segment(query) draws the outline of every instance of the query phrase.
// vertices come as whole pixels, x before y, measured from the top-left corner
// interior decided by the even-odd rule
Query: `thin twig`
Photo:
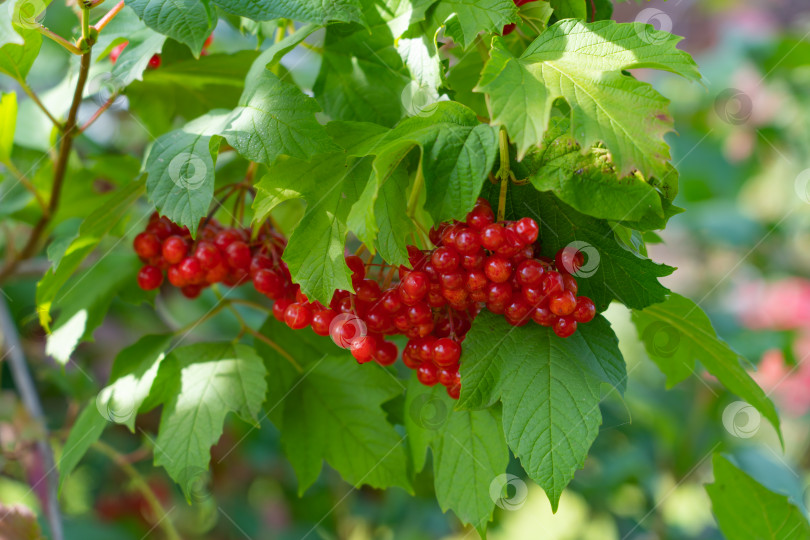
[[[7,168],[23,185],[35,197],[44,215],[48,213],[48,206],[31,181],[9,161],[10,162],[4,163]]]
[[[18,81],[18,83],[29,98],[37,105],[56,127],[57,127],[61,132],[64,128],[63,124],[56,119],[45,106],[41,101],[36,94],[24,80]]]
[[[117,4],[98,21],[94,26],[96,30],[100,31],[122,10],[125,5],[124,0],[120,0]]]
[[[4,297],[0,294],[0,329],[9,359],[9,365],[15,385],[22,401],[30,416],[35,422],[41,424],[44,435],[37,443],[38,450],[42,459],[46,477],[47,495],[44,505],[53,540],[64,540],[61,517],[58,505],[57,493],[58,479],[52,450],[48,441],[47,425],[39,396],[29,371],[17,330]]]
[[[169,540],[181,540],[180,536],[168,514],[154,492],[145,479],[131,464],[127,458],[112,447],[100,441],[93,443],[92,448],[110,458],[130,479],[143,496],[153,513],[156,520],[156,526],[160,526]]]
[[[86,130],[106,111],[111,107],[114,102],[118,97],[118,93],[113,93],[107,100],[81,127],[78,132],[82,133]]]
[[[43,25],[40,24],[37,28],[40,33],[49,38],[64,48],[71,53],[77,55],[83,55],[82,50],[75,45],[64,38],[55,33]]]

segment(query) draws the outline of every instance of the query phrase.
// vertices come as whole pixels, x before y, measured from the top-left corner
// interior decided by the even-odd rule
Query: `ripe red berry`
[[[227,263],[231,268],[238,269],[249,269],[251,262],[251,254],[249,246],[245,242],[238,240],[230,243],[225,250]]]
[[[223,261],[220,252],[214,244],[207,242],[200,242],[195,249],[194,256],[198,259],[203,270],[208,271],[218,266]]]
[[[214,243],[216,247],[223,251],[233,242],[239,240],[243,240],[242,235],[234,229],[225,229],[218,233],[214,239]]]
[[[172,264],[167,271],[167,276],[168,280],[173,286],[178,287],[182,287],[188,284],[180,270],[179,264]]]
[[[595,317],[596,311],[593,301],[589,298],[580,296],[576,300],[576,307],[572,315],[575,321],[579,323],[586,323],[591,321]]]
[[[557,269],[560,273],[575,274],[584,263],[584,254],[573,247],[566,247],[559,250],[558,251],[555,256],[555,264]]]
[[[468,291],[475,291],[484,289],[486,286],[488,281],[485,272],[478,270],[472,270],[467,273],[466,278],[466,287]]]
[[[375,302],[380,299],[381,293],[379,284],[375,281],[367,279],[363,279],[356,287],[355,295],[359,300],[370,303]]]
[[[537,239],[539,232],[539,227],[537,223],[533,218],[525,217],[520,219],[515,226],[515,231],[525,245],[534,243]]]
[[[285,316],[286,310],[293,302],[289,299],[284,298],[275,301],[273,305],[273,315],[277,320],[281,322],[285,322]]]
[[[466,255],[462,257],[462,262],[461,264],[464,269],[471,270],[482,269],[485,258],[483,250],[470,255]]]
[[[398,312],[402,307],[402,303],[398,295],[393,290],[388,290],[382,296],[380,304],[384,310],[392,314]]]
[[[144,290],[150,290],[157,289],[163,283],[163,274],[159,268],[149,265],[147,265],[142,267],[137,276],[137,281],[140,288]]]
[[[547,306],[538,306],[533,310],[532,315],[532,319],[538,324],[545,327],[550,327],[554,325],[558,317],[550,311]]]
[[[483,199],[479,199],[479,201],[470,213],[466,216],[466,223],[472,228],[480,231],[485,227],[493,223],[495,219],[495,216],[488,202]]]
[[[577,328],[577,322],[571,317],[561,317],[557,319],[554,325],[554,333],[561,338],[565,338],[569,337],[575,333]]]
[[[420,382],[421,383],[426,386],[434,386],[438,381],[438,371],[436,366],[429,362],[423,362],[417,369],[417,377]]]
[[[503,245],[506,239],[504,228],[498,224],[490,224],[482,229],[481,234],[481,243],[484,248],[493,252]]]
[[[426,303],[420,302],[406,308],[406,314],[411,325],[417,325],[432,320],[432,310]]]
[[[337,314],[331,310],[320,310],[313,313],[311,324],[313,331],[320,336],[327,336],[330,332],[330,326]]]
[[[352,356],[356,359],[358,363],[365,363],[371,360],[377,347],[376,339],[372,335],[367,335],[356,338],[351,342],[350,349]]]
[[[477,231],[469,228],[465,228],[456,234],[454,245],[456,249],[460,254],[465,255],[472,254],[481,249],[481,245],[480,236]]]
[[[518,297],[507,304],[504,314],[510,321],[525,321],[529,316],[531,308],[528,304]]]
[[[567,316],[573,313],[577,304],[576,297],[569,291],[564,291],[551,296],[549,299],[548,305],[551,312],[558,316],[563,317]]]
[[[179,270],[182,277],[188,284],[201,284],[204,280],[205,274],[198,260],[194,257],[185,257],[179,264]]]
[[[461,385],[459,384],[455,384],[455,385],[448,387],[447,388],[447,392],[449,396],[453,399],[458,400],[460,396]]]
[[[512,265],[510,261],[496,255],[494,255],[487,258],[484,264],[484,270],[487,277],[490,281],[497,283],[502,283],[508,281],[511,276],[512,270]]]
[[[181,288],[181,292],[186,298],[190,299],[194,299],[198,297],[202,291],[202,287],[198,285],[187,285]]]
[[[487,301],[488,303],[505,304],[510,301],[513,295],[513,288],[507,283],[489,283],[487,290],[488,294]]]
[[[549,296],[556,294],[564,290],[564,282],[560,273],[555,271],[550,271],[546,273],[542,283],[542,290],[544,295]]]
[[[311,323],[312,317],[312,311],[306,304],[292,303],[286,308],[284,316],[284,321],[291,329],[301,329],[307,327]]]
[[[162,243],[162,257],[170,264],[175,264],[180,262],[187,254],[188,250],[188,246],[185,240],[178,236],[170,236]]]
[[[452,272],[444,273],[439,276],[442,288],[449,289],[457,289],[462,288],[465,284],[466,279],[464,274],[459,271],[454,271]]]
[[[437,340],[434,344],[432,358],[434,364],[440,367],[446,367],[456,364],[459,360],[461,353],[461,346],[454,340],[445,337]]]
[[[423,272],[414,271],[407,274],[401,283],[401,288],[402,292],[406,293],[408,297],[418,301],[426,295],[428,291],[428,276]]]
[[[412,369],[416,369],[420,366],[422,362],[418,357],[416,353],[416,348],[414,344],[415,342],[412,340],[408,342],[402,356],[403,362],[408,368]]]
[[[545,270],[544,266],[538,261],[534,259],[528,259],[523,261],[517,266],[516,273],[518,283],[523,286],[536,287],[541,284]]]
[[[154,54],[150,59],[148,65],[149,69],[155,69],[159,68],[162,62],[161,57],[159,54]]]
[[[253,283],[255,288],[258,292],[266,295],[272,298],[278,298],[284,293],[284,280],[277,272],[267,269],[260,269],[255,274],[253,278]]]
[[[573,294],[576,295],[578,291],[578,285],[576,279],[572,275],[566,274],[562,274],[564,286],[565,290],[569,291]]]
[[[151,259],[161,254],[161,250],[162,248],[160,240],[154,234],[147,232],[142,232],[136,236],[133,242],[133,246],[136,254],[140,257],[145,260]]]
[[[398,348],[394,343],[382,340],[384,341],[380,341],[373,355],[374,360],[379,364],[384,366],[391,365],[396,361],[398,354]]]
[[[539,287],[523,287],[521,290],[521,295],[526,302],[531,306],[537,307],[543,303],[547,298]]]
[[[360,280],[364,279],[365,275],[365,264],[359,256],[353,255],[351,256],[347,256],[345,260],[348,267],[351,271],[353,275],[352,278],[354,280]]]
[[[431,262],[436,271],[440,273],[450,272],[458,268],[461,262],[461,258],[458,252],[454,249],[445,245],[436,249],[431,256]]]

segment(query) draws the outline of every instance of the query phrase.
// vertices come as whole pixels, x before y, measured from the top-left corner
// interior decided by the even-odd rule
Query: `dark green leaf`
[[[263,21],[280,18],[292,19],[297,21],[324,24],[330,21],[355,22],[364,23],[362,4],[359,0],[331,0],[327,2],[319,0],[266,0],[262,1],[250,0],[212,0],[214,4],[222,8],[226,12],[259,21]]]
[[[445,33],[465,49],[469,46],[480,32],[501,32],[504,25],[517,20],[517,8],[512,0],[440,0],[433,10],[433,16],[436,23],[445,25]]]
[[[127,0],[127,3],[144,22],[148,26],[158,32],[187,45],[195,56],[199,57],[203,44],[211,33],[215,25],[215,10],[211,8],[207,0]]]
[[[101,415],[94,400],[87,404],[82,410],[71,429],[58,461],[59,479],[59,490],[61,491],[65,481],[75,468],[93,444],[98,441],[107,425],[107,419]]]

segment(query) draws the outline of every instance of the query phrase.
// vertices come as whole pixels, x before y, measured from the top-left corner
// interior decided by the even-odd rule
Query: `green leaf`
[[[280,41],[273,44],[262,52],[254,61],[245,80],[252,80],[260,78],[262,71],[272,68],[278,64],[283,56],[296,47],[314,32],[321,27],[314,24],[309,24],[297,28],[295,32],[287,36]]]
[[[706,490],[712,502],[712,509],[723,534],[728,540],[746,540],[754,538],[761,540],[798,540],[810,537],[810,523],[804,513],[783,494],[774,492],[768,489],[734,465],[729,459],[718,454],[713,457],[714,483],[706,485]]]
[[[201,343],[174,350],[164,362],[174,362],[179,373],[178,390],[164,406],[155,447],[154,466],[163,466],[172,478],[180,484],[187,498],[191,498],[201,473],[208,470],[210,458],[210,449],[220,438],[226,416],[230,412],[234,412],[247,421],[256,421],[267,390],[265,379],[266,371],[262,360],[251,348],[241,344],[223,343]]]
[[[559,98],[565,99],[570,107],[574,136],[583,147],[589,148],[601,140],[610,151],[619,173],[623,175],[635,167],[647,176],[665,174],[664,165],[670,158],[669,148],[663,139],[665,133],[672,130],[672,121],[667,110],[668,101],[649,85],[622,73],[623,70],[645,67],[670,71],[692,80],[700,79],[696,65],[688,54],[675,48],[681,38],[650,29],[639,23],[616,23],[608,20],[591,23],[568,19],[559,22],[547,29],[518,57],[513,56],[502,38],[494,38],[491,54],[478,85],[478,91],[489,94],[492,123],[506,126],[521,158],[530,147],[540,143],[549,124],[553,102]]]
[[[374,17],[370,30],[353,25],[335,25],[327,29],[321,66],[313,90],[315,97],[329,116],[336,120],[349,120],[373,122],[392,127],[403,115],[402,93],[410,79],[395,45],[395,39],[387,23],[371,7],[370,15]]]
[[[110,81],[102,84],[113,87],[109,91],[120,91],[136,80],[141,80],[152,56],[161,52],[167,37],[147,27],[141,22],[131,9],[124,8],[100,35],[99,49],[103,51],[100,58],[111,50],[115,45],[124,41],[129,42],[119,56],[112,68]]]
[[[66,291],[55,297],[52,309],[60,312],[47,339],[45,352],[63,365],[67,364],[77,345],[81,342],[91,339],[94,330],[102,323],[113,300],[122,289],[133,286],[135,282],[138,268],[132,264],[131,255],[109,254],[103,257],[86,271],[76,276],[65,284]]]
[[[580,294],[590,297],[595,303],[598,311],[604,311],[614,298],[631,308],[642,309],[651,304],[664,301],[668,290],[658,282],[657,278],[671,274],[675,268],[658,264],[626,249],[616,241],[610,224],[606,221],[597,219],[581,214],[563,203],[552,194],[539,192],[531,186],[512,186],[508,189],[506,201],[506,219],[518,219],[524,216],[533,217],[540,225],[540,235],[543,255],[553,257],[559,249],[570,246],[580,250],[586,257],[586,264],[577,272]],[[484,196],[491,201],[498,201],[498,187],[488,183],[484,188]]]
[[[433,107],[431,113],[403,120],[383,142],[368,152],[377,155],[374,166],[378,183],[382,184],[387,176],[393,172],[413,148],[419,147],[421,151],[421,167],[425,182],[426,197],[425,208],[437,222],[463,218],[472,208],[493,165],[497,149],[497,128],[479,122],[474,112],[459,103],[451,102],[440,102]]]
[[[618,369],[623,374],[624,366],[615,365],[621,358],[615,338],[606,322],[589,329],[587,324],[571,337],[564,339],[557,337],[552,330],[532,323],[523,327],[512,327],[500,316],[483,311],[476,319],[465,341],[461,363],[462,393],[458,408],[477,409],[491,406],[499,400],[503,405],[503,424],[507,442],[529,476],[545,490],[555,511],[564,488],[583,465],[588,451],[597,434],[601,419],[599,407],[601,382],[614,378]],[[609,347],[594,346],[595,341]]]
[[[474,525],[484,539],[488,521],[492,519],[495,503],[490,494],[492,483],[500,476],[504,474],[509,461],[509,452],[504,437],[500,409],[495,407],[479,411],[454,411],[454,402],[441,384],[427,389],[413,376],[409,384],[405,404],[405,425],[409,439],[409,444],[417,471],[421,471],[425,464],[426,450],[431,447],[434,457],[434,484],[438,501],[443,511],[451,510],[465,523]]]
[[[187,45],[191,50],[195,57],[199,57],[203,44],[213,30],[216,21],[215,10],[209,5],[208,0],[127,0],[127,5],[132,8],[147,26],[158,32]]]
[[[695,372],[695,360],[699,360],[706,370],[717,378],[725,387],[757,409],[775,428],[781,439],[782,435],[777,412],[773,404],[740,363],[741,357],[718,337],[708,317],[698,305],[682,296],[672,292],[665,302],[650,306],[640,311],[634,310],[632,316],[638,333],[650,357],[667,377],[667,386],[671,387]]]
[[[259,193],[254,203],[255,221],[262,221],[278,203],[292,199],[306,199],[307,207],[303,217],[289,238],[283,257],[289,268],[294,282],[301,285],[301,290],[310,298],[327,304],[336,289],[352,290],[349,271],[344,259],[345,240],[348,231],[346,223],[352,205],[357,201],[371,174],[370,159],[348,160],[343,152],[315,157],[308,161],[291,158],[281,158],[256,185]]]
[[[186,120],[191,120],[203,115],[213,109],[232,109],[236,107],[243,90],[246,74],[258,54],[254,51],[241,51],[235,54],[215,54],[163,66],[159,69],[146,71],[142,81],[133,82],[127,89],[126,93],[132,110],[140,112],[147,109],[153,114],[160,114],[170,124],[178,116]]]
[[[398,486],[411,491],[403,439],[388,422],[382,404],[401,394],[402,388],[393,376],[377,365],[359,365],[346,351],[342,351],[327,338],[317,336],[311,331],[294,331],[270,317],[261,331],[279,345],[302,367],[302,371],[291,370],[289,359],[267,346],[260,343],[257,349],[264,358],[270,373],[283,373],[284,382],[271,389],[267,403],[276,403],[283,408],[274,419],[281,434],[282,446],[299,479],[299,493],[305,492],[319,476],[324,461],[337,470],[345,480],[355,486],[368,485],[378,488]]]
[[[551,6],[557,19],[565,19],[572,18],[587,19],[588,11],[586,5],[586,0],[548,0]]]
[[[39,53],[42,41],[42,36],[38,31],[26,28],[21,28],[17,27],[17,31],[24,41],[22,45],[12,42],[7,43],[0,46],[0,73],[4,73],[19,82],[24,82],[26,77]]]
[[[133,433],[137,414],[149,395],[161,364],[172,340],[172,334],[146,335],[133,344],[121,350],[115,359],[110,377],[110,383],[99,392],[96,403],[100,414],[110,421],[126,425]]]
[[[107,425],[107,420],[98,411],[95,401],[92,401],[83,408],[76,421],[69,431],[68,437],[63,448],[57,465],[59,472],[59,489],[60,493],[66,479],[70,475],[93,444],[98,441]]]
[[[216,134],[222,132],[229,119],[228,111],[213,111],[193,121],[181,128],[159,137],[153,144],[146,158],[143,170],[148,173],[146,188],[149,198],[160,212],[176,223],[187,226],[194,236],[201,219],[206,216],[213,196],[215,177],[215,163],[221,138]]]
[[[532,170],[529,180],[539,191],[551,191],[561,200],[581,213],[601,219],[625,222],[650,222],[661,228],[665,227],[667,215],[662,204],[661,196],[655,186],[659,185],[666,196],[671,199],[677,194],[677,173],[673,168],[668,172],[664,182],[648,182],[635,173],[619,178],[604,149],[592,148],[584,153],[570,132],[567,119],[552,123],[539,151],[530,153],[523,162]],[[540,164],[538,168],[532,167],[534,163]]]
[[[126,184],[101,203],[97,209],[90,213],[80,226],[78,235],[71,243],[59,260],[59,264],[49,269],[37,285],[36,297],[37,311],[40,322],[44,328],[48,329],[51,318],[50,311],[57,294],[67,281],[77,270],[86,257],[93,252],[103,238],[125,217],[130,206],[144,193],[145,183],[140,180]]]
[[[8,164],[10,161],[16,127],[17,109],[17,104],[16,93],[11,92],[4,94],[0,94],[0,163]]]
[[[518,10],[512,0],[442,0],[434,7],[433,18],[436,23],[445,25],[445,33],[465,49],[471,44],[479,32],[501,32],[504,25],[512,22],[516,22]]]
[[[302,93],[297,86],[282,81],[270,71],[263,70],[257,79],[248,80],[245,90],[239,102],[240,106],[234,110],[223,135],[242,156],[252,161],[272,165],[281,154],[306,159],[318,154],[333,151],[338,148],[330,140],[324,128],[314,117],[319,108],[316,102]]]
[[[280,18],[291,19],[297,21],[324,24],[330,21],[357,22],[364,23],[362,4],[359,0],[331,0],[327,2],[320,0],[269,0],[258,2],[254,0],[212,0],[214,4],[222,8],[225,12],[249,18],[258,21],[263,21]]]

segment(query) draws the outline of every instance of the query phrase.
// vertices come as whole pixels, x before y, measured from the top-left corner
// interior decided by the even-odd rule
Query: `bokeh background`
[[[613,305],[608,312],[628,363],[629,381],[625,398],[607,395],[603,404],[604,425],[585,465],[562,497],[558,514],[552,515],[545,493],[525,478],[516,460],[510,466],[514,486],[499,506],[490,538],[500,540],[720,539],[704,484],[711,481],[711,454],[719,451],[733,454],[746,471],[807,505],[810,494],[810,284],[810,52],[810,5],[804,0],[673,0],[616,4],[615,19],[644,21],[684,37],[681,46],[695,57],[705,78],[701,86],[667,74],[640,73],[671,99],[677,132],[668,136],[680,176],[680,192],[675,202],[687,211],[673,218],[660,243],[648,245],[651,258],[679,268],[664,284],[696,301],[709,313],[720,336],[751,362],[756,378],[779,407],[785,436],[784,453],[772,428],[753,411],[700,373],[666,392],[664,377],[646,357],[625,308]],[[158,418],[150,414],[139,419],[135,436],[122,427],[108,430],[104,440],[130,462],[163,502],[185,538],[275,540],[309,538],[357,540],[412,540],[477,538],[436,505],[429,472],[417,478],[414,498],[402,491],[354,490],[329,469],[301,499],[293,472],[280,453],[277,430],[266,420],[259,431],[232,418],[213,453],[211,477],[191,507],[161,470],[152,468],[149,449]],[[48,263],[34,260],[24,267],[22,277],[5,288],[56,438],[63,440],[80,407],[105,383],[115,353],[144,332],[180,327],[205,313],[214,297],[190,303],[179,297],[162,297],[155,308],[116,304],[106,322],[63,369],[45,356],[43,335],[31,302],[36,277]],[[91,451],[62,489],[67,538],[139,540],[162,537],[155,520],[127,474],[103,452]],[[127,99],[138,99],[139,92],[166,92],[166,107],[133,117],[123,97],[79,142],[82,153],[115,152],[99,162],[90,197],[104,192],[105,182],[121,182],[137,174],[144,147],[167,127],[170,108],[182,100],[152,72]],[[0,378],[0,504],[23,503],[41,515],[40,502],[27,483],[38,467],[28,452],[37,436],[13,389],[6,367]],[[71,67],[59,47],[46,41],[29,80],[48,103],[64,100]],[[46,143],[48,126],[30,102],[22,102],[16,143],[30,150],[33,160]],[[237,29],[222,20],[215,32],[211,55],[257,46],[256,28]],[[299,85],[312,85],[319,66],[318,53],[299,48],[283,62]],[[64,35],[71,33],[76,18],[56,2],[48,10],[46,25]],[[239,329],[225,317],[206,324],[200,335],[232,337]],[[25,203],[24,193],[4,193],[0,219]],[[293,219],[298,209],[294,204],[283,207]],[[7,79],[0,79],[0,90],[14,89]],[[87,118],[95,108],[91,101],[81,112]]]

